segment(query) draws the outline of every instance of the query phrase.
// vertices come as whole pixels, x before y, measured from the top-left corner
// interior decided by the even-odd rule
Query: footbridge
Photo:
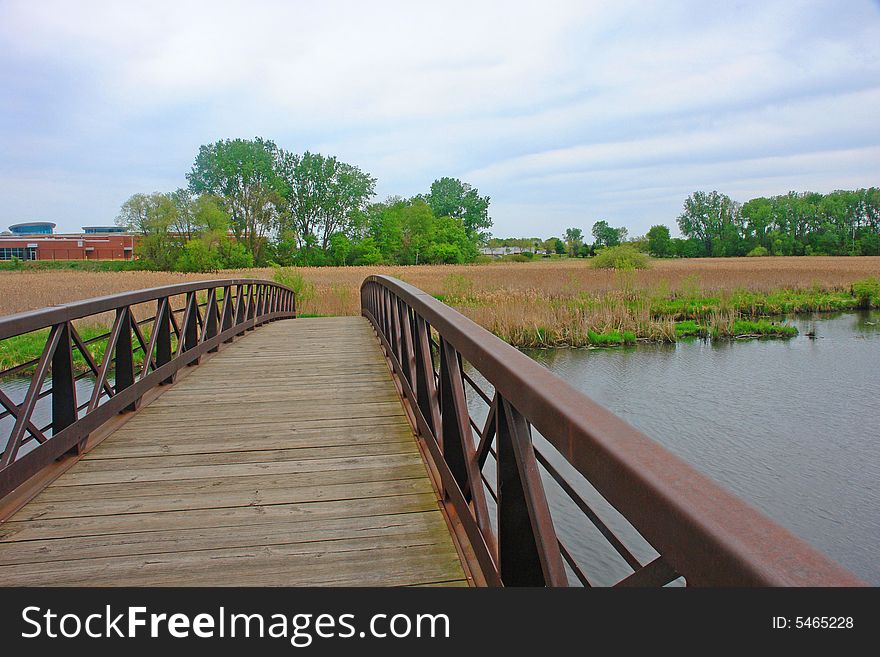
[[[531,586],[744,586],[859,585],[854,576],[553,374],[430,295],[394,278],[372,275],[361,285],[361,317],[297,318],[295,291],[271,281],[248,279],[203,281],[114,295],[0,318],[0,343],[28,335],[42,346],[40,357],[25,358],[0,373],[0,586],[352,585]]]

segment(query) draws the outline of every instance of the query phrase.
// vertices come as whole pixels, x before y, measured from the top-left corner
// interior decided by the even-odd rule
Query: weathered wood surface
[[[307,318],[268,324],[229,345],[145,408],[0,526],[0,585],[17,585],[466,585],[462,567],[380,349],[367,322],[360,318]]]

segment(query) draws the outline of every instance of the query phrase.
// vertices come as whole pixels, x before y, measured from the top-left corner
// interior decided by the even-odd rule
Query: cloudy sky
[[[816,2],[527,2],[301,2],[287,1],[61,2],[0,0],[0,229],[22,220],[52,220],[64,231],[112,221],[121,203],[134,192],[169,191],[182,185],[199,146],[222,138],[263,136],[290,150],[331,153],[377,176],[379,196],[425,192],[433,179],[446,175],[463,178],[490,196],[495,235],[550,236],[574,225],[588,230],[598,218],[642,234],[654,223],[673,225],[686,195],[697,189],[718,189],[739,200],[797,190],[822,191],[880,185],[880,9],[876,1]]]

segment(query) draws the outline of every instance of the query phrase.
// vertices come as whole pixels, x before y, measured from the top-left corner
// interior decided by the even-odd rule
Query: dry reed
[[[725,313],[724,299],[734,292],[769,293],[779,289],[836,291],[848,289],[853,282],[869,277],[880,277],[880,257],[775,257],[767,258],[656,260],[649,269],[623,273],[593,268],[584,260],[541,261],[530,263],[496,263],[481,265],[384,266],[298,269],[306,281],[314,286],[315,295],[298,306],[301,313],[320,315],[359,315],[359,285],[368,274],[393,275],[446,301],[482,325],[515,344],[583,344],[588,332],[631,332],[643,339],[674,339],[672,321],[651,316],[650,299],[710,296],[720,297],[720,312]],[[107,294],[189,281],[233,277],[272,278],[274,271],[266,268],[202,274],[152,272],[0,271],[0,316]],[[152,311],[145,307],[138,314],[144,316]]]

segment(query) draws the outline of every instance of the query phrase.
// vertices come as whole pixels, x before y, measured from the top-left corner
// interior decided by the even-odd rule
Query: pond
[[[868,582],[880,585],[880,359],[880,312],[863,312],[791,318],[801,335],[787,340],[714,341],[695,339],[671,345],[640,345],[632,348],[595,350],[575,349],[527,350],[531,357],[801,537]],[[588,546],[579,546],[589,560]]]

